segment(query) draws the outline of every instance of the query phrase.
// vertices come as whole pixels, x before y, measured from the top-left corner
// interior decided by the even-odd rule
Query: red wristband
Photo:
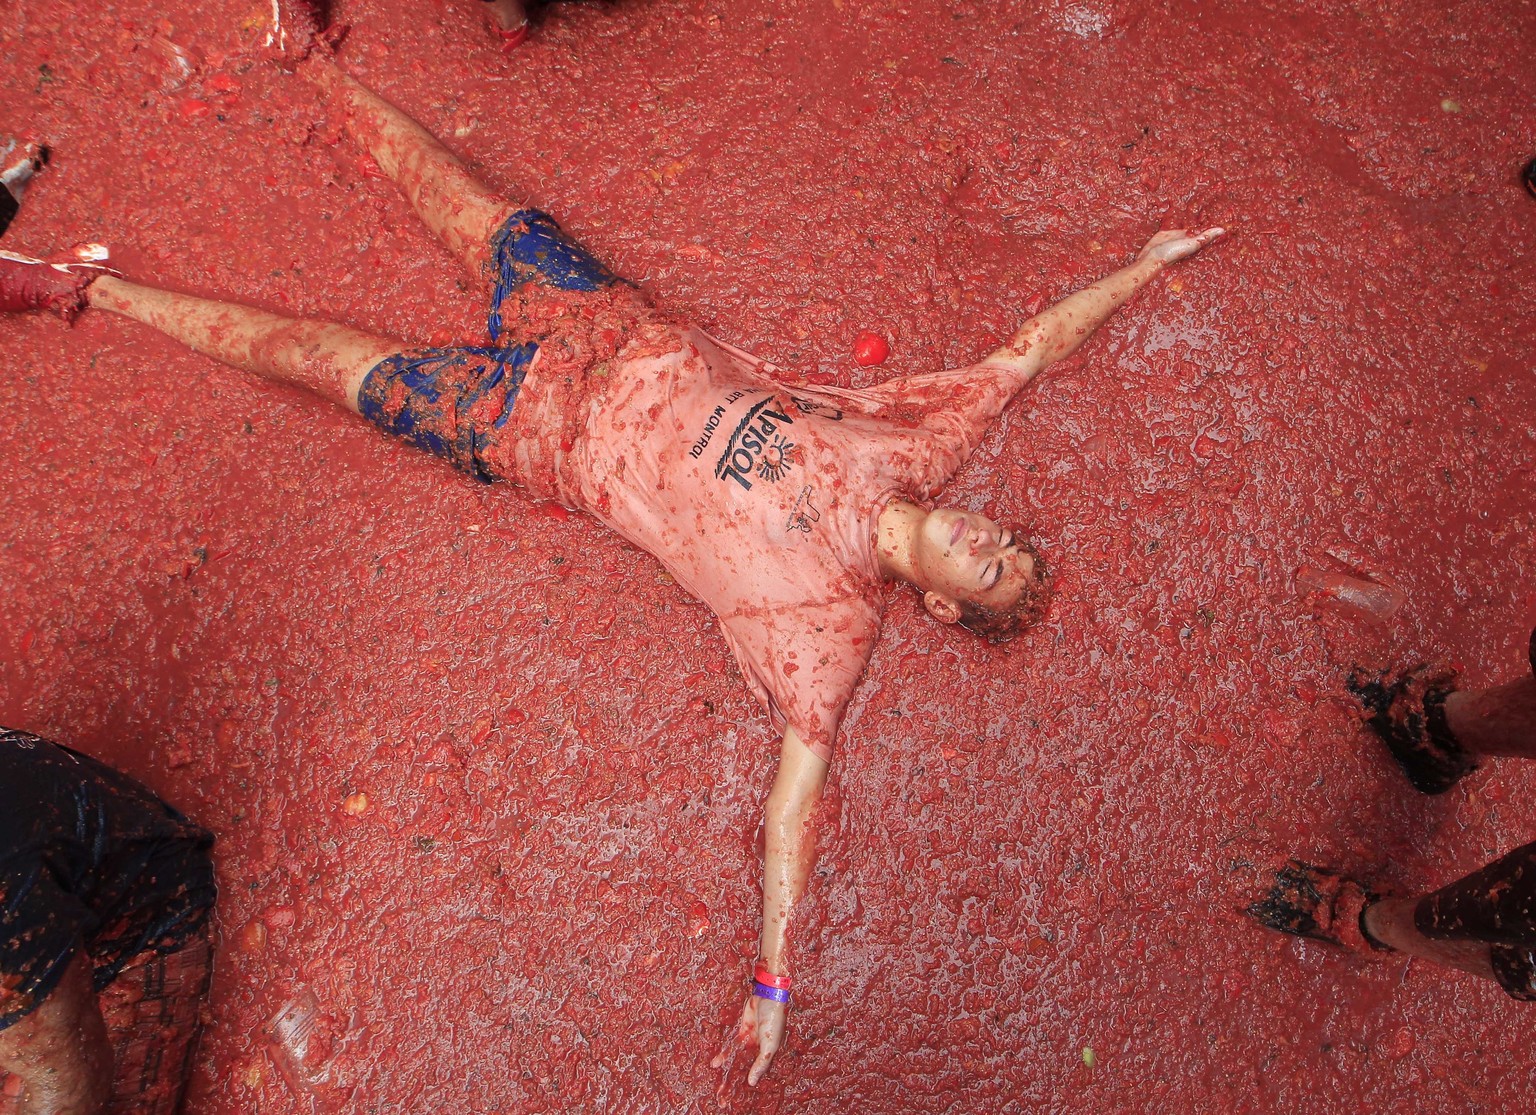
[[[760,960],[755,966],[754,977],[756,981],[770,987],[786,991],[790,990],[793,984],[793,978],[788,975],[778,975],[769,971]]]

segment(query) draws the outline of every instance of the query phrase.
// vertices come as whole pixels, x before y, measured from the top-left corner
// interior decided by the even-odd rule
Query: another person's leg
[[[1265,927],[1362,951],[1396,951],[1497,982],[1513,998],[1536,1001],[1536,845],[1522,847],[1430,895],[1380,898],[1345,876],[1296,861],[1279,870],[1265,898],[1247,907],[1247,912]]]
[[[503,43],[503,51],[510,51],[520,44],[528,37],[530,26],[525,4],[520,0],[480,0],[493,19]]]
[[[1431,794],[1443,792],[1477,767],[1482,757],[1536,758],[1536,634],[1533,630],[1528,652],[1533,676],[1485,690],[1459,691],[1453,671],[1433,666],[1373,678],[1358,671],[1349,679],[1349,687],[1369,713],[1368,723],[1418,790]]]
[[[28,1003],[9,990],[8,981],[0,981],[0,1077],[5,1079],[7,1100],[0,1100],[0,1111],[97,1110],[110,1093],[112,1056],[108,1030],[103,1022],[92,986],[93,969],[89,956],[79,948],[59,979],[38,1002]]]
[[[1518,848],[1470,874],[1419,899],[1388,900],[1366,909],[1362,924],[1370,934],[1391,947],[1493,979],[1513,998],[1536,1002],[1536,846],[1535,842]]]
[[[1427,935],[1417,927],[1414,912],[1427,900],[1421,896],[1385,898],[1370,905],[1362,916],[1361,926],[1374,940],[1391,949],[1447,967],[1452,967],[1483,978],[1495,978],[1490,959],[1490,946],[1486,942],[1460,939],[1439,939]]]
[[[24,732],[0,729],[0,784],[12,791],[0,820],[0,845],[9,853],[0,876],[0,1071],[6,1096],[17,1098],[21,1112],[97,1112],[172,1115],[180,1097],[209,973],[208,918],[217,896],[209,833],[199,829],[137,782],[84,756]],[[92,855],[79,857],[80,833],[89,831]],[[51,865],[70,862],[66,873]]]
[[[1445,696],[1444,709],[1449,731],[1461,746],[1476,755],[1503,757],[1536,758],[1536,630],[1532,630],[1527,652],[1533,676],[1488,689],[1475,691],[1454,691]]]
[[[206,925],[175,951],[163,955],[150,950],[131,960],[99,997],[101,1012],[110,1036],[113,1056],[113,1087],[109,1110],[146,1115],[177,1115],[188,1080],[202,1027],[201,1014],[212,974],[212,950]]]

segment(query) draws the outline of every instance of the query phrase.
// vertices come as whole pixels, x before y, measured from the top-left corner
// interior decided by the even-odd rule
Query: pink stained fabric
[[[884,605],[873,540],[879,512],[895,496],[930,502],[972,451],[988,425],[1026,379],[1001,363],[897,380],[869,389],[837,389],[788,380],[775,368],[694,328],[646,319],[610,362],[568,360],[558,344],[542,349],[522,386],[508,429],[485,454],[494,471],[537,495],[589,512],[637,546],[653,554],[684,587],[714,610],[747,683],[779,730],[791,724],[814,753],[829,761],[844,710],[874,649]]]

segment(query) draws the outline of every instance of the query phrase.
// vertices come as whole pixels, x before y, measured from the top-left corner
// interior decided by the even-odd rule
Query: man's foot
[[[1275,878],[1266,895],[1246,908],[1248,915],[1265,927],[1279,932],[1326,942],[1359,952],[1384,951],[1388,948],[1366,935],[1362,921],[1365,909],[1379,898],[1352,880],[1337,873],[1296,860],[1291,860],[1275,872]]]
[[[1351,673],[1346,685],[1367,710],[1369,727],[1388,747],[1392,756],[1416,789],[1425,794],[1441,794],[1479,766],[1468,751],[1457,743],[1447,724],[1444,708],[1445,697],[1455,689],[1455,673],[1447,669],[1423,666],[1397,674],[1369,675],[1358,668]]]
[[[45,261],[0,250],[0,312],[52,311],[67,321],[72,321],[86,306],[86,289],[103,274],[116,274],[113,270],[100,264],[107,256],[107,249],[100,245],[88,244],[79,247],[56,261]]]

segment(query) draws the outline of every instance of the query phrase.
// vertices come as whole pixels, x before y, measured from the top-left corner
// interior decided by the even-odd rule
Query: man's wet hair
[[[1033,557],[1035,580],[1009,609],[995,609],[972,601],[961,599],[956,602],[960,612],[958,622],[969,630],[987,639],[990,644],[997,645],[1010,641],[1022,631],[1042,621],[1047,613],[1052,595],[1052,579],[1044,560],[1033,545],[1020,539],[1020,531],[1010,528],[1017,541],[1017,548]]]

